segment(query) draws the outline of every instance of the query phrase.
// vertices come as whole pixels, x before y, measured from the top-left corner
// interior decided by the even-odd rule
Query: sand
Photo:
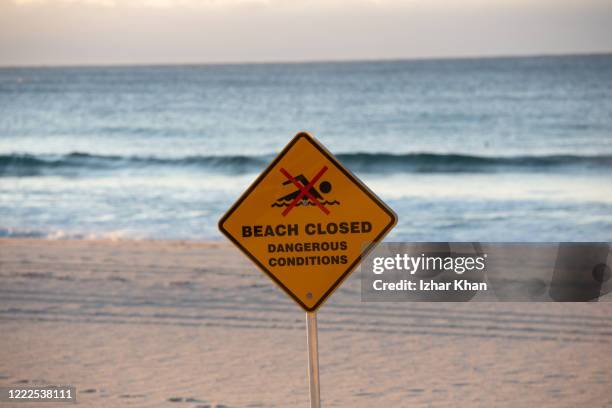
[[[144,241],[57,241],[10,239],[0,241],[0,385],[39,384],[69,384],[77,386],[79,405],[90,407],[277,407],[308,406],[308,389],[304,313],[234,248],[224,243]],[[612,303],[565,304],[505,303],[432,304],[428,303],[361,303],[359,274],[354,274],[319,312],[321,391],[324,407],[597,407],[612,406]]]

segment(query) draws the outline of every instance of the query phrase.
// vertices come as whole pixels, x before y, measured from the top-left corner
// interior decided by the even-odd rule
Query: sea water
[[[612,55],[581,56],[278,64],[24,68],[0,68],[0,236],[18,237],[83,238],[221,239],[216,224],[222,214],[298,131],[309,131],[398,213],[399,222],[389,239],[416,241],[612,241]]]

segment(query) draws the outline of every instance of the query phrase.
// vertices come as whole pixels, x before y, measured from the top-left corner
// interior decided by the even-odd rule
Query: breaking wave
[[[458,154],[414,153],[401,154],[381,153],[343,153],[336,156],[347,167],[357,173],[429,173],[519,171],[530,172],[540,172],[560,170],[567,168],[599,169],[612,168],[612,155],[595,155],[591,156],[569,155],[494,157]],[[43,175],[71,175],[86,176],[88,172],[157,167],[189,168],[222,173],[239,174],[260,172],[272,159],[273,155],[259,155],[255,156],[241,155],[210,156],[198,155],[176,158],[167,158],[136,156],[99,155],[77,152],[61,155],[0,154],[0,176],[6,177],[15,176],[21,177]]]

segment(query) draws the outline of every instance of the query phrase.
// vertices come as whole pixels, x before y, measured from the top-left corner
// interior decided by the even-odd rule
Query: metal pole
[[[318,354],[318,338],[317,319],[316,312],[306,312],[307,330],[307,337],[309,361],[310,396],[310,408],[321,408],[320,399],[319,365]]]

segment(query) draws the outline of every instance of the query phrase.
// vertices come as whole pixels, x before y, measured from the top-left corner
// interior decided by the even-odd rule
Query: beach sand
[[[0,241],[0,385],[69,384],[77,387],[79,405],[91,407],[288,407],[308,405],[307,353],[304,313],[230,244],[174,241],[61,241],[10,239]],[[355,273],[319,311],[319,337],[322,403],[326,407],[597,407],[612,406],[612,303],[565,304],[519,303],[418,304],[412,303],[361,303],[359,275]]]

